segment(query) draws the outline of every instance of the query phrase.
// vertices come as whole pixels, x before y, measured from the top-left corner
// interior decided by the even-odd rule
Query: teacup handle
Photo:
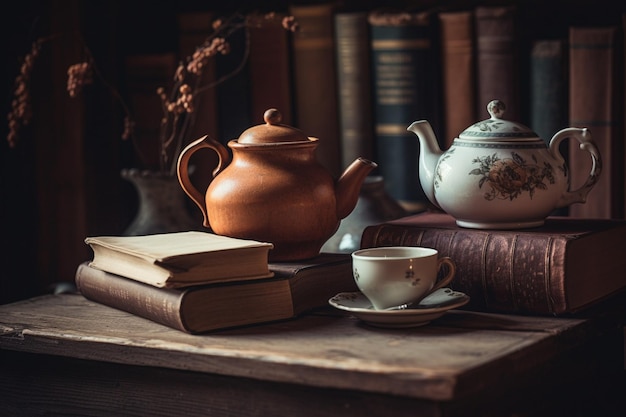
[[[438,259],[438,272],[443,265],[447,265],[448,269],[446,276],[434,284],[433,288],[425,295],[429,295],[437,290],[447,285],[451,282],[454,277],[456,272],[456,268],[455,264],[450,257],[442,257]]]

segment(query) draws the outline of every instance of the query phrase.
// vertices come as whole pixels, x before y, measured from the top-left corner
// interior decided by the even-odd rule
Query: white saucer
[[[441,288],[425,298],[418,304],[406,309],[396,310],[375,310],[368,299],[360,292],[342,292],[329,299],[329,304],[338,309],[350,312],[356,317],[373,326],[395,328],[423,326],[445,314],[449,310],[463,306],[469,302],[470,297],[463,293],[446,288]]]

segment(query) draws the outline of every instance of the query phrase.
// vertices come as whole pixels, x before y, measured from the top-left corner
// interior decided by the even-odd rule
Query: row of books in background
[[[139,236],[104,236],[88,237],[85,241],[93,249],[93,259],[78,265],[75,278],[76,287],[83,296],[93,301],[122,310],[184,332],[195,333],[292,318],[302,313],[327,305],[329,298],[341,291],[355,291],[356,287],[352,276],[350,254],[323,253],[314,258],[299,262],[268,263],[268,253],[274,246],[270,243],[226,237],[206,232],[191,231]]]
[[[412,211],[425,206],[417,171],[418,140],[405,129],[413,120],[428,119],[444,149],[469,125],[487,118],[486,103],[498,98],[507,104],[505,118],[531,126],[545,141],[564,126],[589,127],[604,159],[604,174],[585,205],[575,205],[569,213],[578,217],[624,218],[624,116],[623,25],[620,15],[594,21],[595,13],[588,13],[584,25],[575,17],[586,12],[580,2],[543,5],[485,6],[455,7],[452,1],[444,8],[388,14],[375,10],[345,11],[338,6],[341,2],[318,2],[312,5],[293,4],[286,12],[296,17],[300,30],[292,34],[281,27],[278,21],[250,29],[249,57],[243,70],[210,92],[204,92],[195,136],[208,133],[224,142],[236,138],[249,126],[261,123],[264,110],[274,106],[283,113],[283,121],[319,138],[318,159],[336,175],[359,155],[376,161],[390,195]],[[212,12],[180,15],[180,54],[190,54],[211,30]],[[581,182],[589,173],[589,158],[572,145],[569,150],[573,183]],[[236,54],[217,57],[213,74],[207,77],[218,77],[240,63],[241,57]],[[245,51],[245,39],[232,38],[233,51]],[[170,75],[175,63],[173,55],[170,67],[162,73]]]

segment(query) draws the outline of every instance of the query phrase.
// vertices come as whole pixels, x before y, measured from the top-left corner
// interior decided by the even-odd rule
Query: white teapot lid
[[[487,110],[491,117],[487,119],[474,124],[467,128],[459,135],[459,139],[478,141],[533,141],[540,140],[539,136],[528,127],[518,123],[503,119],[502,118],[506,108],[505,104],[501,101],[497,100],[493,100],[487,106]]]

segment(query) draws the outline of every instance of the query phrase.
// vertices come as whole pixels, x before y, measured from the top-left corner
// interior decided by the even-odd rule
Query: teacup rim
[[[364,248],[354,251],[352,254],[353,259],[372,260],[387,260],[394,259],[398,260],[415,258],[419,251],[419,257],[424,257],[436,255],[438,254],[438,250],[434,248],[422,246],[388,246],[386,247],[380,247]],[[385,250],[391,251],[396,250],[410,250],[412,251],[417,250],[415,253],[402,256],[391,255],[393,256],[385,255],[367,254],[367,252],[381,252]]]

